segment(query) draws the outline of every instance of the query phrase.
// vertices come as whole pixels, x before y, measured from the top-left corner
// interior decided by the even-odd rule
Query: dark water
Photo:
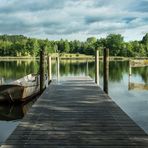
[[[132,68],[132,75],[129,79],[129,63],[126,61],[123,62],[119,61],[112,61],[109,65],[109,94],[112,98],[131,118],[148,133],[148,67],[144,67]],[[18,124],[21,119],[27,111],[29,107],[30,107],[32,103],[23,105],[20,106],[0,105],[0,143],[4,142],[5,140],[10,134]],[[0,83],[8,83],[12,81],[22,77],[25,75],[32,73],[37,73],[39,69],[39,63],[36,61],[0,61]],[[95,72],[94,74],[95,69],[94,62],[80,61],[70,61],[61,61],[60,66],[60,78],[65,76],[90,75],[94,80]],[[52,70],[53,78],[56,79],[56,64],[53,60],[52,65]],[[100,85],[102,88],[102,77],[103,75],[102,62],[100,62],[100,73],[99,71],[100,79]]]

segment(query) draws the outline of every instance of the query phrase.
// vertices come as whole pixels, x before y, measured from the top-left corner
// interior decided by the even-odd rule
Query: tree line
[[[48,55],[48,53],[53,53],[57,52],[61,54],[66,53],[74,53],[79,54],[94,55],[95,51],[98,47],[100,50],[100,55],[102,55],[102,49],[105,47],[109,48],[111,57],[112,56],[116,56],[135,57],[147,57],[148,55],[148,33],[146,33],[140,41],[132,41],[126,42],[124,41],[124,37],[120,34],[111,34],[106,37],[107,38],[102,38],[98,39],[94,37],[90,37],[86,39],[88,40],[82,42],[82,41],[77,40],[71,41],[60,39],[62,40],[56,41],[51,41],[47,39],[45,40],[38,39],[32,38],[28,38],[22,35],[0,35],[0,56],[33,56],[35,57],[39,55],[41,49],[44,47]]]

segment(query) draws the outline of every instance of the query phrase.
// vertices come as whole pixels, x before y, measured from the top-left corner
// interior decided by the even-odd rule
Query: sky
[[[136,40],[141,40],[144,35],[148,32],[148,0],[0,0],[0,34],[21,34],[29,37],[42,38],[47,38],[51,40],[58,40],[62,38],[70,40],[85,40],[89,37],[94,36],[98,38],[105,37],[109,34],[113,33],[118,34],[123,34],[125,41]]]

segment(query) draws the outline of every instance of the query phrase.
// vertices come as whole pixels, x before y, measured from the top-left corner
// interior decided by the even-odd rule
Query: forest
[[[140,41],[132,41],[126,42],[124,41],[124,37],[120,34],[109,34],[107,37],[98,39],[94,37],[90,37],[85,41],[81,41],[77,40],[71,41],[60,39],[62,40],[56,41],[52,41],[47,39],[43,40],[39,39],[26,37],[22,35],[0,35],[0,56],[18,56],[16,57],[25,56],[29,56],[34,57],[38,56],[40,52],[43,48],[45,49],[47,54],[52,53],[58,53],[62,54],[67,53],[74,53],[79,54],[94,55],[96,49],[99,49],[100,53],[101,56],[102,54],[103,48],[109,48],[110,54],[110,56],[114,56],[133,57],[148,57],[148,33],[146,33]]]

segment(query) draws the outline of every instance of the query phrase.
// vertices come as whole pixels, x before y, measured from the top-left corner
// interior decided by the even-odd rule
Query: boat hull
[[[40,90],[39,80],[39,76],[37,75],[30,75],[32,74],[28,75],[11,83],[12,84],[5,85],[1,85],[0,88],[0,102],[7,102],[11,103],[16,102],[23,102],[27,101],[34,96],[38,94],[39,94]]]
[[[15,85],[1,85],[0,88],[0,102],[15,102],[15,100],[19,100],[19,97],[20,99],[23,92],[24,89],[23,86]]]

